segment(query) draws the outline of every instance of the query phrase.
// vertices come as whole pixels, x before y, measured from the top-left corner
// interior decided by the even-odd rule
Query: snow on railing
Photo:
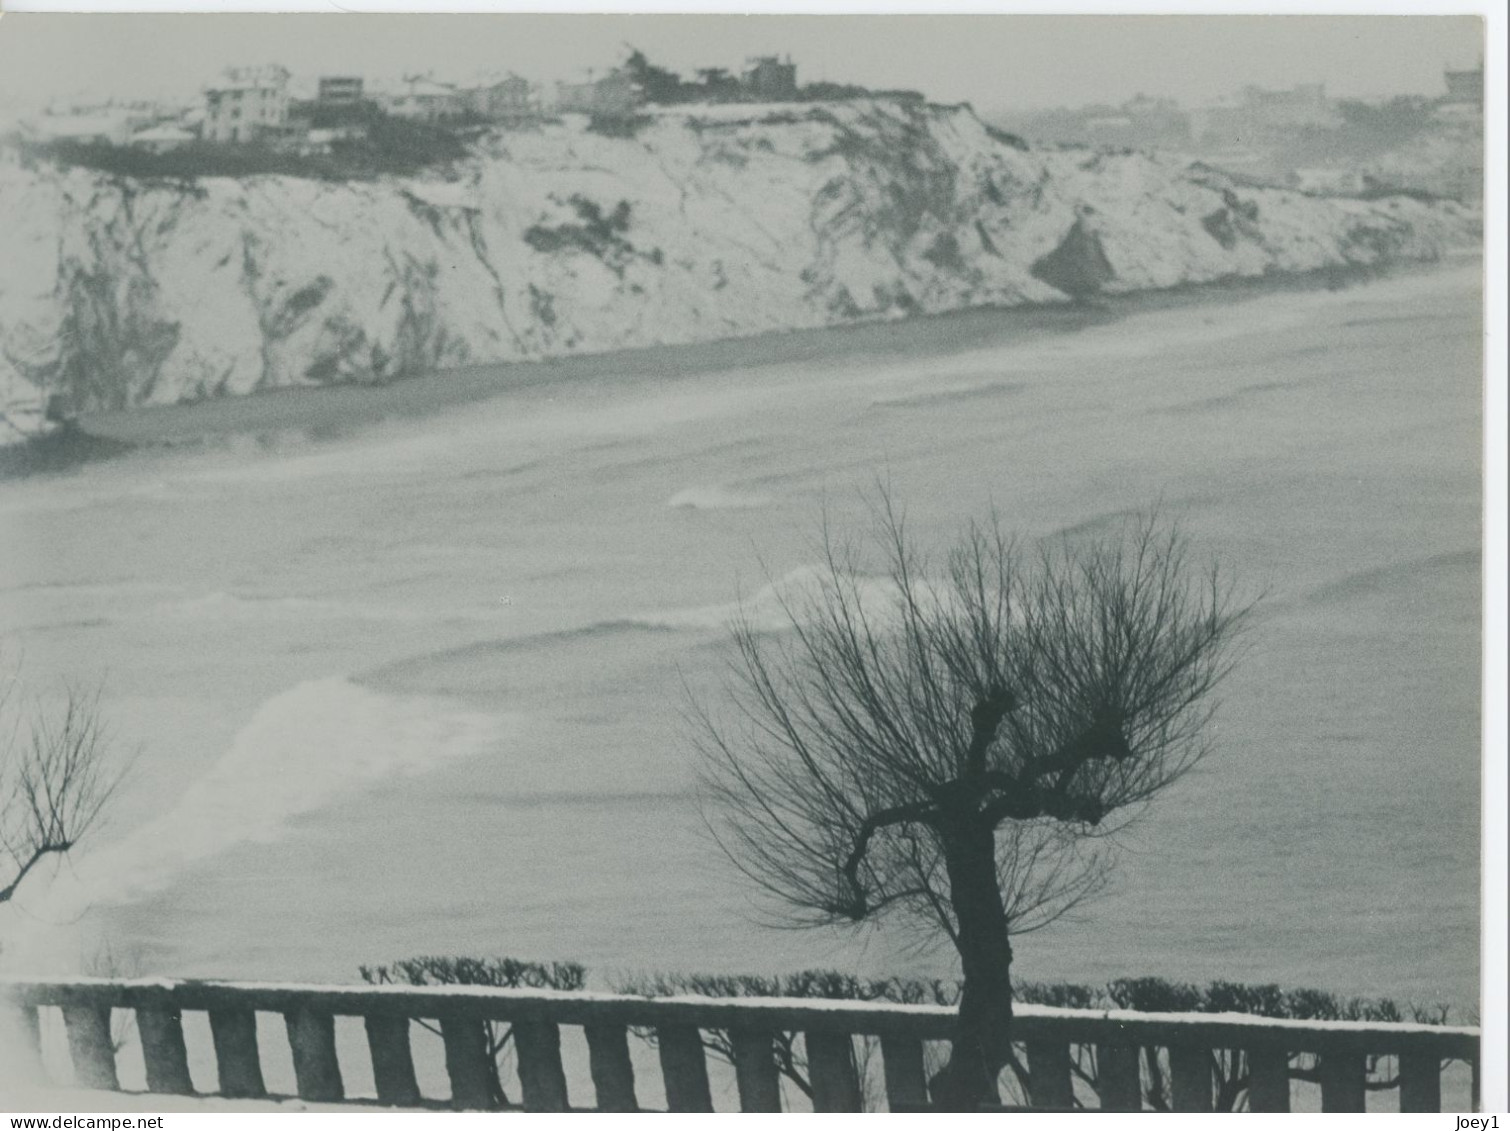
[[[950,1039],[953,1008],[842,1000],[663,997],[465,986],[331,986],[234,982],[78,978],[66,980],[0,980],[0,1016],[12,1039],[0,1039],[0,1081],[42,1082],[42,1011],[60,1010],[76,1086],[117,1090],[119,1037],[112,1030],[112,1010],[133,1012],[149,1093],[193,1094],[183,1015],[207,1013],[219,1096],[242,1098],[268,1097],[256,1015],[282,1014],[299,1098],[326,1103],[349,1102],[334,1019],[361,1018],[378,1104],[488,1109],[501,1103],[491,1024],[508,1023],[525,1109],[557,1111],[586,1106],[583,1094],[569,1098],[560,1027],[582,1028],[597,1110],[640,1110],[629,1038],[631,1032],[655,1044],[667,1110],[713,1111],[707,1050],[713,1047],[729,1057],[741,1111],[782,1110],[783,1047],[790,1052],[799,1033],[806,1066],[802,1089],[816,1110],[860,1110],[866,1099],[863,1070],[878,1045],[887,1107],[916,1109],[926,1103],[925,1045]],[[1319,1083],[1322,1110],[1363,1111],[1369,1091],[1395,1091],[1401,1111],[1442,1111],[1443,1066],[1463,1061],[1471,1072],[1470,1104],[1478,1107],[1478,1029],[1429,1024],[1271,1019],[1239,1014],[1168,1014],[1019,1005],[1013,1031],[1035,1107],[1137,1110],[1149,1105],[1180,1111],[1230,1110],[1244,1093],[1251,1111],[1289,1111],[1294,1080]],[[442,1037],[449,1101],[426,1095],[420,1086],[411,1039],[414,1023],[426,1023]],[[1395,1063],[1395,1080],[1373,1080],[1371,1072],[1386,1057]]]

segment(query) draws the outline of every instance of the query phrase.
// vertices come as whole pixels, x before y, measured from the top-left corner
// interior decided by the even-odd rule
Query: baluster
[[[861,1110],[861,1093],[851,1034],[819,1031],[807,1031],[805,1038],[815,1112],[857,1112]]]
[[[0,1068],[4,1068],[3,1082],[18,1083],[30,1086],[39,1086],[45,1082],[41,1057],[40,1028],[38,1013],[34,1006],[2,1004],[0,1008],[0,1049],[7,1050],[8,1056],[0,1062]]]
[[[175,1009],[137,1008],[136,1013],[137,1026],[142,1045],[148,1090],[155,1093],[193,1095],[194,1090],[189,1073],[180,1011]]]
[[[713,1112],[704,1047],[700,1031],[694,1027],[680,1026],[662,1026],[656,1030],[659,1055],[669,1112]]]
[[[922,1041],[905,1037],[887,1035],[881,1037],[881,1044],[886,1092],[889,1108],[894,1111],[927,1104],[926,1076]]]
[[[1413,1113],[1441,1111],[1441,1057],[1435,1050],[1423,1049],[1409,1049],[1401,1053],[1399,1059],[1400,1111]]]
[[[1071,1053],[1068,1044],[1048,1041],[1030,1041],[1026,1044],[1032,1107],[1071,1110],[1074,1106]]]
[[[333,1015],[304,1007],[284,1014],[299,1097],[314,1102],[341,1102],[344,1098],[344,1088],[335,1045]]]
[[[1366,1061],[1364,1054],[1350,1050],[1324,1053],[1320,1058],[1319,1073],[1321,1080],[1323,1112],[1365,1112]]]
[[[111,1010],[109,1006],[85,1005],[67,1005],[62,1008],[71,1060],[74,1068],[76,1087],[105,1090],[119,1090],[111,1031]]]
[[[741,1112],[777,1112],[781,1111],[779,1080],[773,1053],[773,1035],[767,1030],[734,1029],[730,1032]]]
[[[367,1016],[364,1020],[379,1103],[395,1106],[416,1106],[422,1099],[417,1083],[410,1040],[411,1021],[408,1017]]]
[[[1175,1112],[1209,1112],[1213,1110],[1212,1096],[1213,1076],[1211,1052],[1205,1046],[1169,1046],[1172,1106]],[[1157,1050],[1150,1050],[1151,1056]]]
[[[1249,1109],[1254,1112],[1290,1112],[1289,1055],[1281,1049],[1269,1048],[1248,1049],[1248,1059],[1250,1076],[1249,1091]]]
[[[440,1024],[445,1053],[445,1063],[451,1086],[452,1106],[459,1110],[487,1110],[496,1106],[494,1092],[496,1077],[496,1069],[489,1055],[486,1026],[482,1020],[472,1017],[453,1017],[440,1018]]]
[[[1142,1107],[1139,1049],[1135,1046],[1118,1044],[1101,1044],[1097,1046],[1098,1092],[1101,1109],[1117,1111],[1140,1111]]]
[[[596,1093],[598,1110],[605,1112],[633,1112],[639,1110],[635,1087],[634,1072],[629,1052],[627,1028],[623,1025],[605,1024],[593,1024],[583,1026],[589,1050],[589,1066]]]
[[[266,1095],[259,1057],[255,1013],[248,1009],[219,1009],[208,1012],[216,1057],[220,1096],[230,1098],[259,1098]]]
[[[553,1022],[537,1020],[515,1021],[513,1028],[524,1105],[527,1111],[557,1112],[568,1110],[568,1094],[561,1060],[559,1027]]]

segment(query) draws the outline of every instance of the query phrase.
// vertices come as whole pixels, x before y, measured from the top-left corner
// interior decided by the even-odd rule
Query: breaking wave
[[[693,487],[685,489],[672,496],[667,502],[667,507],[700,510],[729,509],[748,509],[766,506],[772,501],[767,495],[738,492],[714,485]]]
[[[433,611],[320,598],[242,595],[218,590],[197,596],[163,604],[154,609],[155,614],[190,620],[224,621],[286,619],[305,621],[313,619],[353,619],[427,623],[436,620]]]
[[[873,408],[923,408],[1018,394],[1028,388],[1024,382],[991,381],[982,383],[955,386],[915,393],[878,398],[871,403]]]
[[[804,565],[734,602],[644,611],[547,632],[480,640],[433,652],[405,657],[361,674],[360,682],[386,691],[461,694],[497,689],[518,682],[519,673],[499,666],[502,662],[529,658],[566,664],[574,679],[584,679],[599,667],[608,651],[652,647],[657,636],[674,637],[678,634],[723,634],[731,624],[742,621],[759,633],[777,633],[791,626],[787,608],[800,615],[822,591],[829,575],[822,567]],[[878,627],[894,616],[897,605],[896,587],[887,578],[858,578],[855,588],[867,617]]]
[[[734,602],[637,614],[627,620],[643,627],[697,630],[717,630],[741,620],[758,632],[779,632],[791,626],[788,609],[799,614],[821,595],[832,581],[825,567],[810,565],[799,567],[764,585],[749,596]],[[878,577],[855,578],[855,589],[867,616],[877,623],[894,614],[897,602],[897,588],[890,579]]]
[[[1305,595],[1305,602],[1318,605],[1335,604],[1400,588],[1436,575],[1455,577],[1465,582],[1475,581],[1481,564],[1480,554],[1475,548],[1436,554],[1354,572],[1314,588]]]
[[[171,807],[116,842],[77,861],[70,872],[60,873],[35,911],[37,919],[58,924],[100,903],[125,903],[163,888],[186,868],[239,844],[274,841],[290,819],[325,807],[346,795],[387,778],[422,774],[444,763],[492,751],[519,731],[519,717],[469,711],[434,697],[383,695],[339,677],[303,682],[264,702],[217,763],[190,785]]]

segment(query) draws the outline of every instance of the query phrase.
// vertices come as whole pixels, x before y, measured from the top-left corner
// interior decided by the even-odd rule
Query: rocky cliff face
[[[1012,304],[1380,261],[1430,258],[1469,235],[1469,219],[1457,206],[1313,199],[1283,190],[1240,187],[1218,173],[1146,156],[1032,151],[988,130],[968,109],[857,103],[687,108],[658,115],[633,137],[611,138],[567,124],[485,138],[465,162],[431,178],[335,184],[280,176],[147,182],[0,159],[0,408],[59,391],[76,407],[116,407],[233,394],[274,386],[391,379],[450,366],[724,337],[989,304]]]

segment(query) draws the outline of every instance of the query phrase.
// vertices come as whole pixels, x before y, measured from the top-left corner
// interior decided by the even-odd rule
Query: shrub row
[[[504,988],[524,988],[566,990],[581,990],[586,984],[586,968],[575,962],[538,963],[505,957],[485,959],[464,957],[420,956],[379,966],[360,966],[359,972],[364,981],[372,984],[449,985],[480,985]]]
[[[1014,988],[1018,1002],[1082,1009],[1122,1009],[1147,1012],[1241,1013],[1273,1018],[1447,1024],[1451,1010],[1443,1004],[1430,1008],[1400,1004],[1389,998],[1346,997],[1314,988],[1284,988],[1276,984],[1248,984],[1218,980],[1202,986],[1153,977],[1115,979],[1100,986],[1065,982],[1018,982]],[[872,979],[832,970],[815,969],[780,975],[654,973],[618,977],[611,984],[616,992],[646,996],[771,997],[956,1005],[962,988],[958,980],[891,977]],[[576,962],[537,963],[508,958],[486,959],[426,956],[359,970],[363,979],[371,983],[458,984],[573,990],[585,987],[588,970]]]

